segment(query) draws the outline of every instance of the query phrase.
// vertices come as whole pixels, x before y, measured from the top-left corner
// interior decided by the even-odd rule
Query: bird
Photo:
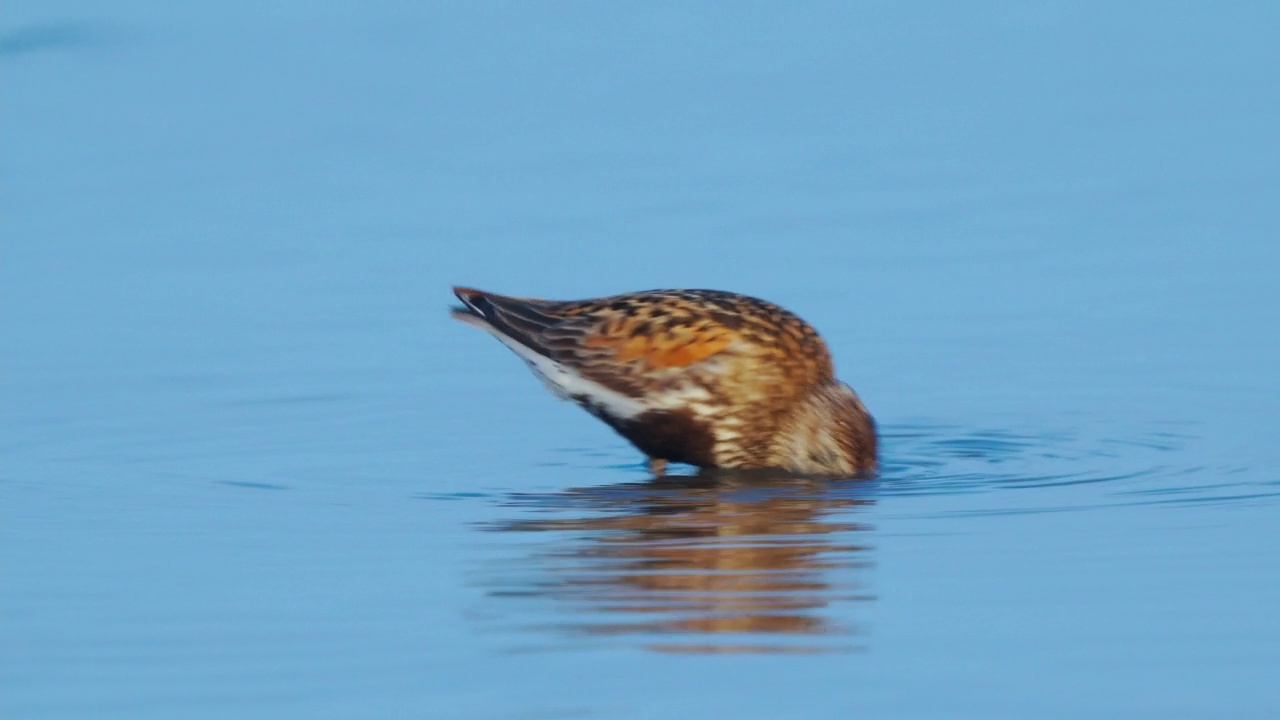
[[[582,300],[561,301],[508,296],[455,285],[453,292],[462,304],[451,308],[451,317],[488,332],[517,354],[556,397],[571,400],[611,427],[647,457],[650,472],[661,478],[669,462],[693,465],[708,471],[769,469],[814,476],[867,476],[876,471],[878,438],[875,421],[852,388],[836,378],[828,347],[813,327],[788,310],[764,300],[727,291],[696,289],[651,290]]]

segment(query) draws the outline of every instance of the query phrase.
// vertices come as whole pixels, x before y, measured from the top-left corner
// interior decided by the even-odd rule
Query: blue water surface
[[[0,713],[6,718],[1161,718],[1280,716],[1280,245],[1280,7],[1267,4],[1067,3],[165,3],[9,2],[0,20],[0,458]],[[715,287],[766,297],[812,321],[883,428],[883,472],[875,480],[824,482],[784,477],[649,479],[636,452],[586,413],[553,401],[502,346],[447,317],[450,284],[569,299],[656,287]]]

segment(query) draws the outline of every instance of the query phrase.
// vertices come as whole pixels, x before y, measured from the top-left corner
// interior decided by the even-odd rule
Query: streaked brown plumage
[[[454,291],[465,306],[452,310],[455,318],[488,331],[521,356],[554,393],[573,400],[604,421],[646,454],[658,475],[668,460],[710,468],[778,468],[805,474],[852,475],[874,471],[878,444],[874,422],[852,389],[835,378],[827,346],[809,324],[779,306],[748,296],[713,290],[657,290],[578,301],[555,301],[510,297],[455,286]]]

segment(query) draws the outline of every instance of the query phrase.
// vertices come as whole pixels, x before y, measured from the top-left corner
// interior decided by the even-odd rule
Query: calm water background
[[[1276,717],[1280,712],[1280,288],[1280,44],[1280,10],[1270,4],[1064,3],[595,4],[87,3],[8,2],[0,26],[0,171],[3,512],[0,687],[5,718],[596,718]],[[718,287],[760,295],[792,308],[818,326],[884,429],[885,470],[878,481],[818,484],[780,478],[648,482],[637,454],[586,414],[551,399],[503,347],[446,317],[451,282],[531,296],[580,297],[650,287]]]

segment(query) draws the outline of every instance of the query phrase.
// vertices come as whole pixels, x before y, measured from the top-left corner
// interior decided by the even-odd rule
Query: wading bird
[[[802,474],[849,476],[874,472],[878,458],[875,422],[852,389],[836,378],[827,346],[811,326],[789,311],[766,301],[729,292],[706,290],[656,290],[577,301],[557,301],[510,297],[462,287],[453,290],[464,306],[452,309],[454,318],[489,332],[521,357],[556,396],[571,399],[613,428],[648,457],[651,471],[660,476],[668,461],[708,468],[739,469],[774,468]]]

